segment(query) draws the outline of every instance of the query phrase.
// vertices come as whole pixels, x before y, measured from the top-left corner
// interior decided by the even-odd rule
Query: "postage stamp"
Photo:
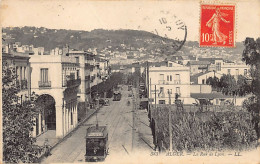
[[[223,5],[201,4],[200,27],[200,46],[221,47],[234,47],[235,37],[235,5]]]

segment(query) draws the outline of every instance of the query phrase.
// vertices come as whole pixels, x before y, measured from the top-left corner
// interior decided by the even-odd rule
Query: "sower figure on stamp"
[[[226,23],[230,23],[231,22],[226,20],[221,16],[225,16],[229,15],[221,12],[220,11],[218,7],[216,10],[216,11],[210,19],[206,24],[206,26],[211,27],[212,27],[213,35],[213,39],[214,43],[212,44],[217,44],[217,42],[223,42],[223,44],[225,44],[228,37],[221,32],[220,31],[220,22],[221,20]]]

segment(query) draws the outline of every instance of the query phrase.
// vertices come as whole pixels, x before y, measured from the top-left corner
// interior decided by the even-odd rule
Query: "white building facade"
[[[178,99],[179,99],[185,104],[192,104],[194,101],[194,99],[190,97],[190,68],[176,63],[172,63],[172,64],[166,66],[154,67],[150,67],[149,70],[149,99],[153,100],[152,101],[152,104],[169,104],[169,101],[172,105],[175,101],[175,95],[178,94]]]
[[[37,136],[49,130],[56,130],[56,138],[62,138],[73,129],[75,128],[78,122],[77,113],[77,97],[78,87],[81,81],[78,74],[79,68],[79,64],[74,57],[70,57],[61,55],[32,55],[30,59],[31,66],[32,70],[31,75],[32,79],[31,86],[32,93],[33,92],[40,96],[36,99],[42,104],[42,111],[36,119],[36,125],[33,132],[33,136]]]

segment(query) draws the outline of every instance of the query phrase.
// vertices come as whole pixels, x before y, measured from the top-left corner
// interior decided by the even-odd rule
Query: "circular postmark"
[[[174,54],[180,50],[184,44],[186,40],[187,36],[187,28],[185,24],[177,15],[173,14],[168,11],[161,11],[157,14],[151,18],[147,17],[143,20],[147,27],[151,22],[150,27],[151,25],[150,30],[153,34],[160,36],[162,39],[162,45],[161,50],[165,55],[169,56]]]

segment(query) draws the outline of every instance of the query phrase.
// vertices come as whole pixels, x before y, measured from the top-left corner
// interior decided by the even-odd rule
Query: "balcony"
[[[51,87],[51,81],[40,81],[38,82],[39,88],[46,88]]]
[[[22,90],[27,89],[28,89],[27,84],[27,80],[21,80],[21,88]]]
[[[181,84],[181,81],[179,80],[174,80],[174,84]]]
[[[165,80],[159,80],[158,83],[161,84],[165,84]]]

